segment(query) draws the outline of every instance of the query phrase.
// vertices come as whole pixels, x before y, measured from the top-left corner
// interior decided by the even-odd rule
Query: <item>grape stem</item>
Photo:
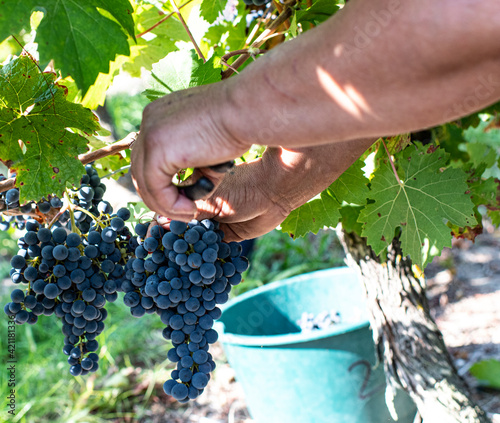
[[[283,12],[283,7],[280,3],[279,0],[273,0],[273,4],[280,14],[281,13]],[[283,24],[287,31],[290,27],[290,25],[289,18],[283,22]],[[312,3],[312,1],[310,0],[308,0],[308,3]],[[310,7],[309,5],[308,7]]]
[[[130,168],[132,166],[129,164],[124,166],[119,169],[105,175],[101,177],[101,179],[105,179],[110,177],[114,175]]]
[[[193,44],[196,51],[198,55],[203,61],[204,64],[206,62],[206,60],[198,45],[191,32],[180,12],[175,2],[175,0],[170,0],[174,10],[187,33],[190,39]]]
[[[121,151],[131,148],[133,144],[137,138],[139,132],[130,132],[125,138],[110,145],[94,151],[84,154],[78,156],[78,158],[84,165],[107,156],[119,153]]]
[[[248,54],[254,57],[258,54],[263,54],[267,52],[269,50],[264,50],[256,48],[246,48],[248,49],[243,49],[232,51],[222,56],[221,60],[221,64],[231,69],[236,73],[238,73],[237,69],[227,63],[227,60],[232,57],[238,55],[244,54]]]
[[[293,8],[296,4],[296,0],[292,0],[283,4],[283,10],[268,26],[252,44],[251,44],[250,48],[259,48],[267,39],[270,35],[275,33],[281,25],[291,17],[293,12]],[[252,55],[247,52],[239,57],[232,65],[230,68],[222,72],[222,79],[228,78]]]
[[[126,149],[131,148],[136,139],[138,135],[138,132],[131,132],[123,139],[112,144],[97,150],[84,154],[78,156],[78,158],[84,165],[107,156],[116,154]],[[6,191],[10,189],[15,188],[15,177],[12,177],[0,182],[0,193]]]
[[[78,206],[76,206],[72,209],[75,210],[80,211],[84,213],[90,217],[102,228],[103,228],[106,226],[102,224],[99,219],[87,210]]]
[[[153,25],[149,28],[139,34],[136,35],[136,38],[141,37],[150,32],[158,26],[164,22],[176,13],[175,11],[168,14],[155,24]],[[188,0],[182,4],[178,7],[179,10],[193,1],[194,0]]]
[[[52,229],[51,228],[54,224],[62,215],[67,209],[68,211],[68,205],[64,205],[54,217],[49,224],[48,229]]]
[[[385,149],[394,174],[399,185],[402,185],[402,181],[400,179],[398,174],[397,173],[394,163],[384,140],[382,138],[382,143]]]
[[[71,200],[68,193],[68,192],[67,188],[64,193],[67,202],[67,206],[70,214],[71,224],[71,230],[79,235],[81,235],[81,233],[75,223],[74,213],[74,209],[71,203]]]

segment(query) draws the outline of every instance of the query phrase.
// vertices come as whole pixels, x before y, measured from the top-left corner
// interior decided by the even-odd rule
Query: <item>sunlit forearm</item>
[[[228,117],[228,126],[235,137],[243,141],[276,146],[302,146],[396,134],[433,126],[468,114],[500,100],[500,45],[497,41],[500,31],[500,3],[475,0],[453,0],[406,2],[399,0],[351,0],[345,8],[328,21],[270,52],[248,67],[228,85],[233,110]]]

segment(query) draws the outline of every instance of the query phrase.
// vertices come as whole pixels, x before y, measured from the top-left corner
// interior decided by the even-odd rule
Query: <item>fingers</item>
[[[191,176],[181,184],[178,185],[180,194],[194,201],[205,199],[213,195],[216,190],[224,179],[226,172],[234,166],[234,162],[230,161],[222,164],[213,166],[200,168],[195,169]]]
[[[135,187],[138,193],[149,208],[163,215],[167,215],[178,220],[187,221],[191,220],[194,216],[196,209],[194,202],[185,197],[180,194],[176,186],[172,184],[172,176],[165,173],[160,166],[155,164],[156,160],[147,159],[145,149],[138,145],[132,149],[131,166],[132,179]],[[145,163],[149,163],[148,167]]]

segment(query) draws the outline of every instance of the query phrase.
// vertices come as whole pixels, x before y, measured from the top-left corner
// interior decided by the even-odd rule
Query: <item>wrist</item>
[[[239,81],[236,77],[220,82],[220,88],[218,91],[221,97],[216,99],[215,105],[218,109],[217,115],[229,148],[234,149],[241,152],[235,158],[240,156],[250,149],[254,143],[251,138],[244,136],[246,132],[245,128],[244,115],[239,112],[238,102],[236,98],[238,89]]]
[[[293,210],[302,205],[327,188],[371,146],[375,140],[371,139],[356,140],[319,146],[294,149],[274,148],[268,148],[262,158],[262,166],[264,175],[273,175],[272,178],[263,178],[264,189],[268,192],[269,198],[288,214]]]

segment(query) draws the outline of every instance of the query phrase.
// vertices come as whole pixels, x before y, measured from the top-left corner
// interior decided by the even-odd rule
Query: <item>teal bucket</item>
[[[397,421],[392,418],[385,401],[385,379],[382,364],[374,368],[375,356],[374,345],[368,320],[363,288],[358,278],[351,269],[344,267],[315,272],[272,283],[241,295],[227,304],[217,325],[221,341],[230,365],[234,369],[236,378],[243,388],[247,405],[252,418],[258,423],[384,423]],[[297,323],[303,312],[317,314],[334,309],[340,313],[341,322],[325,329],[302,333]],[[399,423],[412,423],[416,413],[415,405],[406,393],[399,390],[394,401]]]

